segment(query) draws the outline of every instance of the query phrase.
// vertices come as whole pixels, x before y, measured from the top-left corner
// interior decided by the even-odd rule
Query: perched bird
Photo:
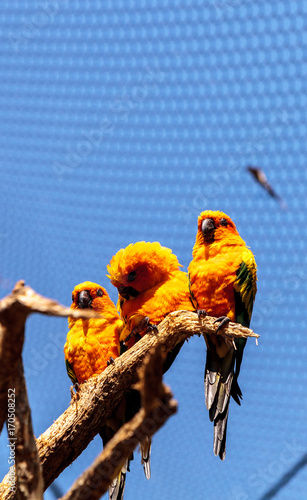
[[[119,250],[111,260],[108,270],[112,284],[117,287],[119,295],[118,308],[125,325],[120,337],[121,342],[128,349],[141,337],[146,333],[148,324],[157,325],[171,312],[177,310],[194,310],[190,300],[187,274],[180,270],[180,265],[177,258],[170,249],[162,246],[157,242],[139,242],[129,245],[124,249]],[[183,344],[179,343],[173,351],[169,353],[164,364],[164,373],[170,367]],[[149,467],[150,457],[150,439],[147,443],[147,457],[145,443],[143,443],[142,458],[145,474]]]
[[[101,314],[102,318],[80,319],[68,318],[69,330],[64,348],[65,359],[67,372],[73,384],[79,384],[101,373],[120,353],[120,346],[119,339],[123,324],[114,305],[105,289],[96,283],[84,282],[75,287],[72,294],[72,309],[84,309],[89,308]],[[100,431],[104,446],[127,419],[125,400],[123,400],[107,423]],[[126,463],[118,477],[113,482],[109,490],[109,497],[113,500],[122,500],[125,486],[126,471],[130,463]]]
[[[99,374],[106,368],[111,358],[115,359],[120,353],[119,337],[123,327],[123,323],[119,316],[115,306],[111,300],[106,290],[98,284],[90,282],[84,282],[75,287],[72,294],[72,309],[81,309],[90,308],[104,316],[100,318],[82,319],[68,318],[69,330],[64,348],[65,357],[67,372],[73,383],[82,383],[90,378]]]
[[[262,169],[258,167],[248,166],[247,169],[258,183],[267,191],[269,195],[277,200],[282,208],[284,209],[288,208],[286,203],[276,192],[269,183],[265,174],[263,170]]]
[[[250,323],[257,287],[256,264],[253,254],[240,236],[230,217],[220,211],[203,211],[198,218],[198,227],[195,244],[193,250],[193,259],[188,267],[190,285],[191,299],[199,315],[206,314],[217,318],[220,323],[218,329],[230,320],[248,327]],[[230,394],[239,405],[242,393],[237,381],[239,375],[246,339],[235,339],[234,344],[215,334],[206,336],[207,354],[205,373],[205,397],[210,420],[214,422],[214,453],[224,460],[226,452],[226,433]]]
[[[180,270],[180,265],[177,258],[170,249],[162,246],[157,242],[139,242],[129,245],[124,249],[119,250],[107,267],[112,284],[118,289],[119,296],[118,307],[125,326],[121,333],[120,340],[124,342],[128,348],[137,340],[132,333],[144,324],[144,319],[148,318],[151,325],[158,325],[170,312],[178,310],[194,310],[189,295],[188,279],[187,274]],[[145,327],[138,335],[142,336],[147,332]]]

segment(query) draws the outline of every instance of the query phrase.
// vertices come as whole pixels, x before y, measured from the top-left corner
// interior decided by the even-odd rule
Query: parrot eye
[[[100,289],[98,289],[97,292],[97,296],[99,297],[103,296],[103,291]]]
[[[131,282],[135,280],[136,276],[136,271],[133,271],[129,273],[127,278],[128,282]]]
[[[223,219],[220,219],[220,225],[223,226],[227,227],[228,225],[228,223],[226,219],[225,218],[221,218]]]

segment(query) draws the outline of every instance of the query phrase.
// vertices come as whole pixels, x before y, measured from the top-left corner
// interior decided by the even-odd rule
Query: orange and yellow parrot
[[[125,325],[121,333],[120,339],[129,349],[136,340],[134,335],[130,338],[131,333],[148,318],[151,325],[158,325],[170,312],[178,310],[194,310],[190,299],[187,274],[180,270],[180,265],[177,258],[170,249],[162,246],[157,242],[139,242],[129,245],[124,249],[119,250],[112,259],[108,267],[109,277],[112,283],[118,290],[119,295],[118,308]],[[139,335],[143,336],[146,332],[146,327]]]
[[[114,305],[105,289],[96,283],[88,282],[84,282],[75,287],[72,294],[72,309],[83,309],[90,308],[104,316],[100,318],[82,319],[76,319],[69,317],[68,322],[69,326],[69,330],[64,348],[65,359],[68,374],[73,383],[82,383],[90,378],[99,374],[106,368],[110,357],[114,359],[119,356],[120,350],[119,339],[123,324]]]
[[[170,249],[162,246],[157,242],[139,242],[129,245],[124,249],[119,250],[111,260],[108,270],[112,284],[118,289],[119,295],[118,307],[125,326],[121,332],[120,341],[127,350],[141,337],[146,333],[148,325],[157,325],[171,312],[177,310],[194,310],[190,300],[187,274],[180,270],[180,265],[177,258]],[[152,440],[148,439],[146,457],[146,443],[143,444],[142,461],[146,475],[146,468],[149,468],[151,444]],[[164,372],[171,366],[183,343],[179,343],[173,351],[168,354],[164,367]]]
[[[81,383],[101,373],[120,353],[120,334],[123,327],[123,323],[119,316],[115,306],[109,297],[107,291],[98,284],[90,282],[84,282],[75,287],[72,294],[72,309],[84,309],[89,308],[101,314],[102,318],[80,319],[68,318],[69,330],[64,348],[65,359],[67,372],[73,384]],[[126,411],[124,399],[111,418],[101,430],[100,434],[104,445],[110,440],[126,419],[125,411]],[[126,471],[129,464],[127,463],[110,487],[109,494],[110,499],[122,500],[124,491]]]
[[[191,299],[200,316],[206,313],[211,316],[216,317],[220,323],[219,328],[230,320],[249,327],[257,286],[256,264],[253,254],[240,236],[233,221],[224,213],[217,211],[203,211],[198,218],[198,227],[195,244],[193,250],[193,258],[188,268],[190,285]],[[240,406],[240,400],[242,393],[237,381],[239,375],[246,339],[235,339],[234,345],[215,334],[206,336],[207,354],[205,373],[205,397],[210,420],[214,422],[214,453],[224,460],[226,452],[226,434],[230,395]]]

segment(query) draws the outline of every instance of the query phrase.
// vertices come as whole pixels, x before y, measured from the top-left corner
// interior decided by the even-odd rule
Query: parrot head
[[[197,243],[204,245],[209,245],[214,242],[222,241],[223,240],[228,239],[233,235],[239,236],[235,225],[228,215],[222,212],[218,211],[203,211],[198,218],[198,222]]]
[[[87,281],[77,285],[74,289],[72,293],[72,302],[71,309],[84,309],[89,308],[94,310],[98,312],[102,312],[111,306],[111,307],[115,309],[115,307],[108,294],[106,290],[101,286],[97,284],[92,282]]]
[[[178,272],[180,265],[177,258],[169,248],[161,246],[159,242],[138,242],[129,245],[124,249],[119,250],[111,260],[107,267],[112,284],[117,288],[120,295],[126,300],[133,299],[142,293],[167,280],[173,272]]]

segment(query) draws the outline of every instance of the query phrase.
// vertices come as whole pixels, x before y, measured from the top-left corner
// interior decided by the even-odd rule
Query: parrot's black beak
[[[138,296],[139,294],[139,292],[137,290],[130,286],[119,286],[118,289],[118,291],[121,296],[122,297],[127,300],[132,299]]]
[[[84,308],[91,308],[91,305],[93,300],[91,296],[90,295],[89,291],[85,290],[83,290],[79,293],[78,300],[78,304],[79,308],[83,309]]]
[[[202,232],[206,243],[211,243],[214,241],[215,225],[213,219],[209,218],[203,220],[201,226],[201,230]]]

